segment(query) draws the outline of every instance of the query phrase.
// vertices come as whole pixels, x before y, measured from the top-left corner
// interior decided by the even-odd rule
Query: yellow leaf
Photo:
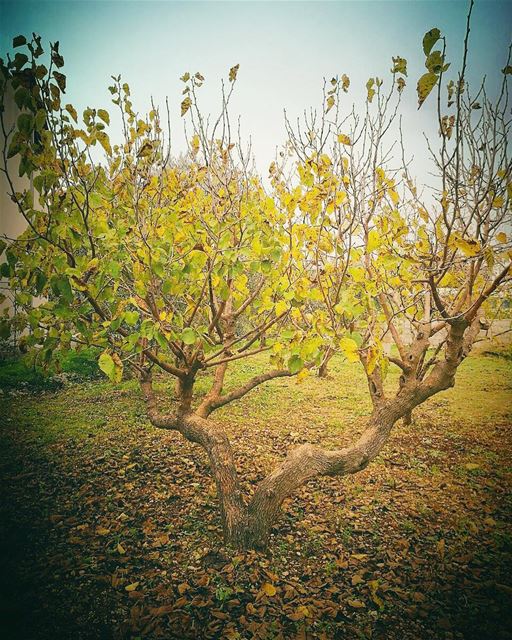
[[[453,239],[453,244],[464,253],[467,257],[473,257],[479,254],[481,250],[480,244],[477,240],[473,239],[466,239],[457,234],[454,234]]]
[[[356,342],[352,339],[348,337],[342,337],[339,342],[339,346],[343,354],[349,362],[353,363],[359,361],[358,350],[358,346]]]
[[[497,234],[496,238],[498,242],[502,243],[506,243],[507,241],[507,237],[506,233],[502,232],[501,232]]]
[[[106,110],[102,109],[98,109],[97,114],[101,120],[103,120],[108,126],[110,123],[110,118],[109,114]]]
[[[381,609],[382,609],[384,605],[384,601],[377,595],[377,591],[379,587],[379,580],[372,580],[367,583],[370,589],[370,595],[373,602]]]
[[[348,269],[349,274],[353,277],[354,282],[359,283],[364,281],[365,279],[365,271],[363,268],[359,267],[352,267]]]
[[[199,137],[196,133],[192,138],[191,143],[191,148],[192,152],[194,155],[198,152],[200,144]]]
[[[419,211],[420,216],[425,222],[429,222],[429,217],[427,212],[422,208],[420,208]]]
[[[338,134],[337,138],[339,143],[346,145],[351,145],[351,141],[349,137],[347,135],[343,134]]]
[[[371,375],[375,369],[378,363],[381,353],[381,348],[376,344],[371,346],[368,350],[367,360],[366,364],[367,372]]]
[[[105,132],[101,131],[96,133],[96,137],[107,154],[109,156],[113,155],[112,154],[112,150],[108,136]]]
[[[344,191],[338,191],[335,197],[335,206],[339,206],[346,200],[347,196],[346,192]]]
[[[117,546],[117,550],[119,554],[124,555],[126,552],[123,546],[119,543]]]
[[[480,468],[480,465],[476,463],[468,463],[464,465],[467,470],[475,470]]]
[[[392,201],[395,205],[398,204],[399,200],[399,196],[397,192],[393,189],[389,189],[388,192],[389,195]]]
[[[365,608],[366,606],[362,601],[355,599],[348,599],[347,602],[349,605],[350,606],[354,608]]]
[[[191,100],[188,96],[182,101],[181,106],[181,114],[182,118],[185,115],[192,105],[192,101]]]
[[[310,375],[310,373],[309,369],[305,368],[304,368],[297,374],[296,378],[296,382],[299,383],[301,383],[304,379]]]
[[[371,229],[368,235],[367,248],[367,252],[370,253],[374,250],[379,247],[382,241],[381,237],[376,229]]]
[[[263,594],[269,597],[272,597],[276,595],[277,591],[276,587],[270,583],[269,584],[268,582],[263,584],[260,590]]]
[[[77,113],[75,109],[71,104],[67,104],[65,108],[71,116],[76,123],[77,121]]]
[[[240,66],[241,65],[237,64],[230,69],[229,74],[229,80],[230,82],[234,82],[236,80],[237,74]]]
[[[100,526],[96,528],[96,533],[101,536],[105,536],[109,534],[110,532],[110,530],[104,527],[103,527]]]
[[[287,311],[288,307],[288,305],[285,301],[281,300],[276,303],[275,308],[275,314],[278,316]]]
[[[498,196],[493,199],[492,206],[494,208],[500,208],[503,206],[504,202],[504,198],[502,196]]]
[[[129,592],[135,591],[139,584],[139,582],[135,582],[130,584],[125,587],[125,590]]]

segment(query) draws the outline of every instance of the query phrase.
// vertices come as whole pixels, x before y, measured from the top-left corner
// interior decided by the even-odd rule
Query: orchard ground
[[[416,410],[412,426],[397,425],[381,455],[364,471],[348,478],[316,478],[285,503],[283,516],[274,530],[267,553],[241,552],[223,546],[214,485],[208,473],[206,453],[174,433],[151,428],[135,379],[113,384],[102,380],[70,384],[57,391],[33,394],[15,392],[4,395],[0,458],[3,493],[0,524],[4,547],[0,572],[5,582],[0,608],[9,639],[133,639],[137,638],[196,639],[387,639],[505,640],[511,638],[511,456],[512,360],[505,353],[471,355],[460,367],[455,388],[434,397]],[[311,377],[299,385],[294,379],[279,379],[262,386],[215,416],[225,427],[235,449],[246,496],[290,446],[307,441],[335,447],[350,443],[360,431],[371,408],[362,370],[334,358],[328,380]],[[264,359],[241,363],[228,372],[227,389],[264,369]],[[172,379],[159,379],[156,386],[163,398],[172,396]],[[388,384],[397,382],[392,372]]]

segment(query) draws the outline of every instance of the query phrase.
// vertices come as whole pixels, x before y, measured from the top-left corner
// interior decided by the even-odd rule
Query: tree
[[[85,109],[81,124],[73,105],[63,103],[65,84],[58,42],[51,46],[49,68],[42,64],[40,39],[15,38],[14,47],[26,46],[29,55],[19,53],[0,67],[2,105],[10,85],[21,112],[13,131],[8,131],[2,114],[4,170],[14,199],[27,222],[27,231],[8,245],[2,273],[19,292],[17,322],[24,321],[31,329],[25,343],[46,363],[56,350],[84,344],[101,347],[100,368],[116,382],[127,367],[138,377],[152,425],[175,431],[206,449],[216,486],[226,541],[239,546],[265,546],[284,500],[303,484],[317,475],[343,475],[361,470],[381,451],[394,424],[431,396],[453,385],[456,372],[478,333],[481,312],[506,284],[510,267],[508,240],[501,229],[510,219],[510,165],[505,144],[509,132],[505,70],[502,94],[494,106],[480,90],[481,114],[475,122],[474,100],[464,84],[467,46],[457,83],[447,86],[454,118],[441,110],[442,81],[446,71],[444,38],[434,29],[424,39],[429,90],[437,85],[441,151],[435,156],[441,187],[426,204],[403,166],[402,173],[390,172],[383,139],[395,122],[406,75],[406,60],[394,58],[390,92],[384,95],[380,79],[369,79],[366,115],[341,116],[340,93],[349,89],[349,78],[333,79],[320,118],[306,121],[306,131],[288,126],[290,158],[271,166],[271,192],[250,168],[250,155],[233,135],[228,108],[239,65],[230,70],[218,119],[208,126],[198,105],[197,91],[205,80],[200,73],[185,73],[182,115],[190,118],[192,129],[187,156],[172,160],[160,113],[154,106],[144,119],[133,110],[129,87],[115,76],[110,91],[121,116],[123,143],[111,145],[107,130],[111,119],[106,109]],[[308,370],[339,349],[349,361],[363,363],[374,408],[363,435],[351,446],[333,451],[308,444],[297,447],[257,486],[247,504],[243,498],[229,438],[211,416],[215,410],[241,398],[262,383],[283,376],[307,377]],[[224,390],[225,373],[232,362],[266,351],[270,355],[268,369],[236,389]],[[176,395],[172,411],[164,412],[153,382],[155,370],[176,378]],[[39,198],[15,191],[7,165],[9,157],[19,157],[19,172],[33,177]],[[398,391],[389,397],[383,382],[390,362],[402,370]],[[197,392],[197,381],[207,369],[214,369],[213,382],[205,395]],[[394,339],[398,355],[384,353],[383,337],[388,331]],[[403,321],[415,330],[410,341],[401,337]],[[426,99],[425,78],[418,82],[420,103]],[[105,151],[107,162],[96,161],[98,145]],[[432,350],[431,337],[442,333],[442,341]],[[292,174],[286,178],[286,162],[292,162]],[[431,52],[439,40],[444,50]],[[34,295],[43,299],[34,307]]]

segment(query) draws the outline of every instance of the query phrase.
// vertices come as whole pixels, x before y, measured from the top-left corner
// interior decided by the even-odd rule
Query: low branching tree
[[[366,467],[384,446],[393,426],[431,396],[453,385],[456,372],[480,330],[484,308],[506,288],[510,266],[508,237],[503,229],[510,221],[510,163],[507,153],[507,65],[501,93],[493,103],[483,88],[472,98],[465,82],[467,38],[460,75],[448,85],[449,106],[444,108],[445,45],[437,29],[423,39],[428,73],[417,83],[420,102],[437,86],[441,150],[432,151],[439,178],[439,191],[420,193],[413,182],[406,161],[398,170],[391,167],[393,147],[386,148],[386,137],[399,131],[399,107],[407,70],[404,58],[393,59],[392,84],[385,94],[383,81],[370,78],[365,112],[342,115],[342,98],[350,86],[347,76],[331,81],[320,117],[312,113],[294,128],[287,121],[286,161],[271,164],[269,190],[250,166],[250,149],[244,149],[230,122],[228,108],[239,66],[233,67],[223,88],[220,116],[209,123],[198,106],[198,90],[204,81],[200,73],[185,73],[182,113],[191,125],[186,156],[171,158],[168,120],[154,106],[145,118],[134,112],[129,87],[116,76],[110,90],[120,115],[124,139],[113,145],[107,133],[111,117],[105,109],[86,109],[80,119],[72,105],[64,104],[65,80],[58,44],[52,45],[47,68],[39,37],[15,39],[14,45],[27,49],[1,65],[1,106],[12,95],[21,113],[11,129],[0,107],[4,142],[3,167],[13,200],[28,224],[25,233],[8,243],[2,273],[17,292],[17,323],[31,327],[24,340],[42,362],[48,362],[56,351],[80,344],[101,347],[100,368],[116,382],[127,368],[138,378],[150,421],[156,427],[175,431],[205,449],[215,481],[226,541],[239,546],[265,546],[285,499],[314,476],[352,474]],[[365,368],[373,409],[362,436],[349,447],[330,450],[308,444],[291,449],[285,459],[244,499],[229,438],[211,414],[267,381],[284,376],[306,377],[311,367],[324,366],[336,351]],[[233,362],[268,352],[268,368],[239,387],[225,390],[226,372]],[[173,411],[162,411],[156,372],[176,379]],[[36,193],[17,191],[9,170],[9,158],[19,158],[19,173],[33,178]],[[390,364],[400,367],[399,388],[391,395],[384,379]],[[197,379],[211,368],[213,373],[207,394],[197,393]],[[396,345],[391,352],[383,346],[388,334]],[[106,153],[106,162],[98,161],[98,145]]]

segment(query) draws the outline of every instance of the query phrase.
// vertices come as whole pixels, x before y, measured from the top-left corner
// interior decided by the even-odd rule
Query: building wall
[[[0,236],[6,235],[9,238],[15,238],[26,229],[26,223],[23,217],[18,210],[17,206],[11,199],[9,195],[10,188],[3,172],[0,175]],[[12,92],[8,91],[5,101],[5,108],[4,119],[7,133],[15,123],[19,114],[19,110],[13,98]],[[29,180],[25,175],[22,179],[18,175],[18,160],[16,157],[8,160],[8,169],[16,191],[22,191],[32,186]],[[2,131],[0,131],[0,149],[3,150],[5,143],[5,139]]]

